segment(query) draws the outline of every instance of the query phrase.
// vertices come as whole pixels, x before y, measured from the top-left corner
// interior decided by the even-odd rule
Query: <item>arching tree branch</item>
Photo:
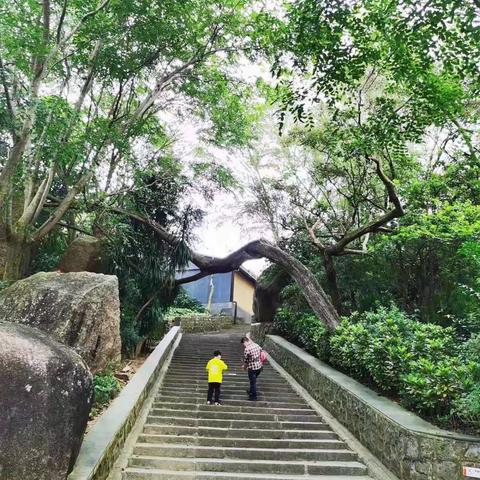
[[[325,324],[328,328],[333,329],[339,325],[339,316],[328,297],[311,271],[297,259],[277,246],[266,240],[260,239],[249,243],[225,257],[221,258],[204,255],[189,249],[189,255],[192,262],[200,269],[200,273],[187,278],[190,282],[215,273],[227,273],[238,269],[247,260],[266,258],[280,266],[298,283],[305,298],[314,312]],[[164,241],[171,245],[176,245],[181,241],[154,221],[136,213],[127,211],[116,207],[109,207],[110,211],[128,216],[148,226]]]

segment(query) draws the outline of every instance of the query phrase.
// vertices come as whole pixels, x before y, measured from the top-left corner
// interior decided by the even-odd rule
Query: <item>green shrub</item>
[[[464,343],[462,351],[463,357],[466,362],[471,362],[475,363],[479,365],[479,371],[480,369],[480,334],[475,334],[477,335],[472,336],[468,341]],[[480,370],[476,378],[480,381]]]
[[[472,387],[471,366],[464,364],[459,357],[446,357],[441,359],[432,359],[422,358],[408,364],[409,373],[403,375],[400,395],[403,404],[421,413],[431,416],[440,416],[451,415],[454,403]]]
[[[351,375],[357,378],[364,379],[369,376],[365,366],[363,356],[370,342],[370,337],[369,332],[365,324],[361,322],[357,323],[355,321],[351,322],[345,318],[335,331],[330,340],[330,359],[332,364],[346,371]]]
[[[400,376],[404,366],[413,358],[413,354],[411,346],[409,329],[413,330],[411,321],[406,317],[404,313],[395,308],[388,310],[383,308],[378,310],[376,321],[366,325],[368,333],[369,341],[366,349],[363,353],[362,358],[363,365],[375,384],[385,391],[396,391],[400,385]]]
[[[438,358],[454,356],[458,349],[453,329],[430,324],[423,324],[410,317],[393,305],[389,308],[381,307],[374,311],[353,315],[349,318],[344,319],[331,338],[331,362],[355,377],[362,379],[368,379],[384,391],[391,392],[398,392],[403,384],[402,376],[411,372],[411,363],[423,359],[434,361]]]
[[[205,312],[200,312],[196,310],[193,310],[189,308],[177,307],[171,307],[167,309],[165,314],[165,318],[168,322],[168,320],[172,320],[176,318],[186,318],[208,316],[209,314]]]
[[[454,356],[459,354],[460,350],[460,345],[455,336],[455,329],[452,327],[444,327],[429,323],[423,323],[415,321],[409,325],[413,328],[411,332],[412,348],[412,353],[417,357],[424,356],[435,359],[445,356]]]
[[[275,331],[294,343],[300,346],[310,353],[323,360],[327,360],[329,357],[330,346],[329,341],[329,332],[322,322],[313,314],[294,312],[286,308],[278,309],[275,319],[274,326]]]
[[[120,383],[116,377],[111,373],[99,373],[94,376],[93,380],[94,390],[94,400],[93,407],[96,409],[100,409],[111,401],[117,395],[120,390]]]
[[[480,384],[477,383],[470,392],[464,395],[456,401],[454,407],[456,415],[462,423],[473,426],[475,428],[480,429]]]
[[[475,417],[478,397],[472,392],[475,378],[480,378],[478,339],[472,338],[471,345],[463,347],[463,354],[453,328],[445,328],[437,325],[421,323],[395,307],[386,308],[382,307],[375,311],[352,315],[350,318],[344,319],[331,338],[331,362],[349,374],[361,380],[367,379],[384,391],[399,396],[402,403],[407,407],[426,416],[451,420],[457,409],[457,416],[465,418]]]
[[[381,390],[399,397],[403,405],[429,417],[452,421],[454,417],[477,426],[480,422],[480,335],[474,336],[462,346],[455,334],[455,328],[422,323],[395,307],[385,307],[344,318],[333,334],[329,333],[321,321],[312,314],[294,311],[291,307],[278,309],[275,320],[275,331],[320,358],[328,361],[354,378],[372,383]]]

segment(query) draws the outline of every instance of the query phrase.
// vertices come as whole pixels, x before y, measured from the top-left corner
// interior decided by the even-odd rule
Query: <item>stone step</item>
[[[190,374],[179,374],[175,372],[170,373],[165,376],[165,380],[176,380],[184,382],[200,382],[207,378],[208,372],[205,370],[200,372],[190,372]],[[233,383],[237,382],[241,383],[249,381],[248,376],[246,373],[232,375],[223,373],[223,380]],[[272,385],[288,387],[291,388],[279,379],[265,375],[262,372],[259,376],[259,380],[262,380]]]
[[[209,472],[189,471],[178,471],[174,472],[169,470],[134,468],[128,468],[123,474],[122,480],[172,480],[176,479],[183,480],[297,480],[301,479],[310,480],[352,480],[352,476],[324,475],[311,475],[307,476],[301,475],[267,474],[256,473],[247,475],[240,473]],[[355,480],[373,480],[369,477],[363,476],[354,476]]]
[[[181,378],[165,376],[164,384],[175,384],[187,387],[203,386],[208,384],[208,377],[206,371],[201,377],[195,378],[193,376]],[[246,376],[238,377],[223,377],[223,386],[244,387],[248,385],[249,381]],[[257,381],[258,384],[272,389],[278,389],[287,391],[291,391],[291,388],[286,384],[278,382],[270,382],[260,375]]]
[[[183,375],[188,372],[192,372],[196,374],[201,374],[206,373],[206,366],[207,362],[206,362],[199,365],[193,364],[182,363],[176,364],[174,368],[168,372]],[[242,376],[247,377],[247,372],[241,368],[234,368],[229,366],[228,370],[224,371],[224,375],[231,376]],[[276,372],[274,370],[268,369],[264,366],[261,374],[272,379],[277,380],[283,378]]]
[[[181,384],[177,382],[165,382],[162,389],[173,389],[178,391],[191,392],[206,391],[208,387],[208,383],[205,381],[198,384]],[[267,386],[261,383],[257,383],[257,390],[265,393],[284,395],[290,397],[294,395],[291,390],[285,387],[275,387]],[[233,385],[227,382],[222,385],[221,391],[225,393],[245,393],[249,385],[246,383],[239,385]]]
[[[198,384],[206,384],[208,376],[206,371],[196,375],[193,371],[188,375],[166,375],[164,381],[165,382],[177,382],[183,384],[193,385]],[[223,378],[223,384],[227,383],[231,385],[248,385],[249,381],[247,375],[237,376],[226,376],[224,373]],[[258,381],[267,386],[276,387],[287,387],[284,382],[274,379],[269,379],[260,375]]]
[[[293,415],[308,415],[315,416],[317,415],[315,411],[309,408],[287,408],[251,406],[251,402],[248,402],[249,406],[223,405],[221,407],[222,411],[234,412],[257,413],[267,413]],[[153,408],[173,409],[173,410],[181,408],[184,411],[211,411],[212,407],[203,403],[186,403],[154,401]]]
[[[193,389],[189,390],[187,389],[165,386],[157,391],[161,394],[166,394],[184,398],[189,398],[198,396],[202,393],[204,393],[203,397],[206,398],[207,390],[206,386],[203,390],[199,389]],[[275,398],[276,401],[282,400],[287,401],[300,401],[300,397],[294,393],[290,393],[274,394],[277,392],[263,392],[259,385],[258,396],[259,399],[268,401],[269,398]],[[246,390],[233,390],[226,388],[222,390],[222,399],[246,399],[247,395]]]
[[[205,365],[213,356],[213,350],[208,350],[200,353],[190,354],[186,353],[176,352],[173,357],[173,361],[177,364],[183,363],[193,365]],[[233,368],[240,368],[243,359],[243,352],[224,352],[222,355],[222,360]]]
[[[306,406],[299,398],[295,401],[284,402],[274,401],[265,401],[259,400],[255,402],[249,401],[244,396],[237,398],[230,398],[227,405],[223,405],[222,407],[229,406],[257,407],[270,408],[301,408]],[[188,404],[189,406],[193,401],[198,405],[205,405],[206,397],[206,393],[202,395],[196,394],[186,397],[180,398],[176,395],[169,395],[160,393],[156,397],[156,401],[163,402],[173,402],[178,405]],[[225,400],[225,397],[221,398]]]
[[[206,437],[235,438],[274,439],[338,439],[338,436],[328,427],[320,428],[316,430],[302,430],[298,429],[292,430],[286,430],[279,427],[271,429],[234,428],[226,429],[222,427],[204,426],[199,427],[193,426],[153,423],[146,422],[142,433],[149,434],[186,435],[196,435]]]
[[[172,364],[172,367],[168,371],[168,373],[178,374],[181,375],[185,375],[189,372],[202,373],[206,372],[206,364],[196,364],[198,365],[184,363]],[[247,376],[247,372],[240,367],[228,366],[228,369],[224,371],[224,375],[231,376]],[[283,378],[275,370],[267,368],[264,366],[261,374],[272,378],[273,379],[280,380]]]
[[[235,459],[252,460],[275,461],[297,461],[301,460],[312,461],[356,461],[358,456],[351,451],[344,449],[270,449],[247,447],[249,448],[225,447],[220,443],[215,446],[200,446],[165,444],[137,443],[134,448],[133,455],[153,457],[198,458]]]
[[[192,371],[201,372],[206,372],[206,366],[210,358],[207,359],[202,359],[190,361],[176,359],[172,359],[172,371],[175,372],[184,373],[187,369]],[[223,372],[227,374],[246,375],[247,373],[242,366],[242,359],[238,358],[233,362],[226,362],[228,369]],[[269,364],[263,366],[261,373],[275,378],[281,378],[278,372],[271,367],[267,366]]]
[[[164,417],[153,414],[149,414],[147,420],[149,424],[161,424],[187,426],[192,426],[196,427],[209,426],[220,428],[236,429],[240,428],[259,429],[273,429],[277,428],[291,430],[310,430],[323,429],[327,428],[327,424],[323,422],[305,422],[285,421],[281,422],[277,421],[236,420],[230,419],[206,419],[187,417]]]
[[[175,352],[162,384],[156,393],[142,432],[138,436],[127,466],[122,473],[123,480],[309,480],[369,480],[366,467],[330,427],[290,386],[268,363],[258,379],[258,401],[248,401],[247,394],[249,382],[245,371],[240,368],[243,352],[239,342],[241,335],[191,335],[185,334]],[[221,397],[223,406],[206,406],[207,378],[205,367],[215,349],[222,350],[222,357],[229,365],[229,370],[224,373]]]
[[[194,376],[195,377],[207,375],[207,371],[203,365],[200,369],[193,366],[184,366],[180,368],[176,367],[176,368],[168,371],[167,376],[171,376],[186,377]],[[236,370],[232,369],[227,369],[229,370],[223,372],[223,376],[226,378],[241,378],[248,379],[248,375],[246,371],[240,369]],[[280,383],[284,383],[279,375],[273,372],[263,370],[259,376],[275,382]]]
[[[170,435],[148,434],[139,434],[138,441],[144,443],[169,443],[185,445],[210,446],[215,446],[243,448],[260,448],[283,449],[326,449],[330,450],[337,449],[345,449],[345,443],[339,440],[331,439],[263,439],[243,438],[209,437],[204,437],[196,435]]]
[[[166,470],[179,470],[248,473],[268,473],[298,475],[310,474],[315,475],[367,475],[367,468],[361,463],[354,461],[279,461],[271,462],[263,460],[252,460],[201,458],[185,458],[131,455],[128,467],[141,467],[154,468]]]
[[[321,420],[316,415],[293,415],[283,414],[261,413],[252,413],[224,410],[223,407],[218,408],[212,406],[210,410],[191,410],[158,408],[152,408],[150,413],[157,417],[171,417],[169,416],[179,417],[205,419],[241,420],[268,421],[270,422],[275,421],[315,422]]]

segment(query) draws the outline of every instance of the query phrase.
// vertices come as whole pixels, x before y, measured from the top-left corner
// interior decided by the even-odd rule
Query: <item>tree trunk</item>
[[[329,288],[331,298],[334,306],[339,315],[343,315],[343,308],[340,290],[339,289],[337,279],[337,274],[333,257],[325,252],[323,257],[325,270],[326,274],[327,283]]]
[[[190,259],[201,271],[197,274],[177,280],[177,284],[189,283],[214,273],[227,273],[238,269],[245,261],[264,257],[281,267],[298,283],[307,302],[319,319],[330,329],[334,329],[340,324],[340,318],[332,303],[311,271],[297,259],[277,246],[265,240],[261,239],[249,243],[224,258],[212,257],[198,253],[188,248]],[[171,245],[176,245],[180,244],[180,239],[166,230],[156,222],[136,213],[115,207],[111,207],[110,210],[118,213],[127,215],[151,227],[160,239]]]
[[[224,258],[217,258],[205,256],[191,251],[192,262],[199,267],[203,276],[213,273],[223,273],[238,269],[246,260],[264,257],[282,267],[299,285],[306,300],[316,315],[330,329],[335,329],[340,323],[339,315],[332,304],[316,278],[310,270],[298,260],[285,251],[265,240],[256,240],[246,245]],[[185,284],[190,279],[183,279]],[[197,280],[201,275],[196,275]]]
[[[6,245],[5,266],[3,276],[4,281],[12,282],[26,277],[30,271],[30,267],[34,245],[28,241],[26,234],[20,233],[11,233],[6,240]]]
[[[256,322],[265,323],[269,323],[273,322],[275,314],[280,304],[280,294],[283,288],[291,281],[288,273],[275,265],[271,265],[262,275],[256,284],[253,303],[254,317]],[[267,275],[268,279],[262,278]]]

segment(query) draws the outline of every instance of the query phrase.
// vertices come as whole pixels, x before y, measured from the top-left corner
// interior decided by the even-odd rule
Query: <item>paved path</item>
[[[192,480],[196,479],[227,480],[282,480],[305,479],[334,480],[369,480],[367,469],[327,425],[271,366],[267,365],[259,378],[259,401],[248,402],[246,391],[248,384],[247,375],[239,368],[242,351],[238,334],[224,334],[184,335],[150,410],[142,431],[138,436],[127,466],[123,472],[123,480]],[[206,406],[206,378],[205,365],[215,349],[220,349],[229,368],[222,389],[223,406]]]

